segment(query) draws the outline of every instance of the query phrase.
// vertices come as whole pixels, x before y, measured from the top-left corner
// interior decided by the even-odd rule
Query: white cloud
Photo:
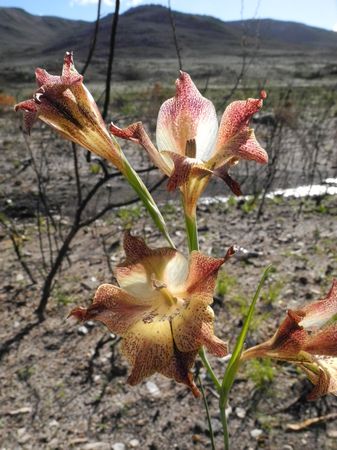
[[[130,7],[136,7],[145,2],[143,1],[145,0],[128,0],[127,2],[127,6]]]
[[[92,4],[97,4],[98,2],[98,0],[71,0],[70,2],[70,6],[72,6],[72,7],[76,5],[80,6],[84,6]],[[113,6],[115,2],[113,1],[115,0],[103,0],[102,3],[108,6]]]

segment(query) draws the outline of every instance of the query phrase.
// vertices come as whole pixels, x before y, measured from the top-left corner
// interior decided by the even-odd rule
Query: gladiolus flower
[[[218,259],[206,256],[196,251],[191,253],[189,261],[179,252],[171,248],[150,249],[143,240],[126,233],[124,239],[125,261],[116,268],[115,275],[120,287],[108,284],[101,285],[96,292],[92,305],[87,308],[78,307],[71,311],[70,315],[80,320],[98,320],[107,326],[110,331],[122,336],[122,352],[133,367],[128,382],[132,385],[137,384],[147,377],[157,372],[188,386],[196,397],[200,395],[190,371],[199,348],[203,345],[213,355],[221,357],[227,354],[227,345],[214,335],[213,326],[214,313],[210,306],[213,300],[213,294],[217,273],[220,267],[233,253],[233,248],[229,249],[225,257]]]
[[[262,106],[266,93],[262,90],[260,99],[248,99],[244,101],[234,101],[226,109],[222,117],[219,129],[215,108],[212,102],[202,96],[188,74],[180,71],[180,76],[176,82],[176,95],[163,103],[158,114],[156,135],[157,149],[153,144],[146,133],[141,122],[135,123],[123,129],[111,124],[110,131],[116,136],[139,143],[145,148],[154,164],[165,174],[169,177],[168,186],[169,191],[180,188],[183,194],[186,211],[190,216],[194,216],[197,200],[204,190],[212,174],[222,178],[236,195],[241,195],[240,185],[228,174],[229,169],[241,160],[251,160],[264,164],[268,162],[268,155],[256,140],[253,129],[249,128],[248,123],[251,118]]]
[[[24,130],[29,133],[35,120],[39,118],[53,128],[63,137],[85,148],[110,162],[124,175],[128,182],[137,193],[144,204],[159,230],[163,233],[169,243],[174,246],[170,238],[163,218],[150,193],[124,155],[114,137],[109,134],[102,117],[92,96],[83,83],[83,77],[77,71],[74,66],[72,53],[67,52],[64,58],[62,76],[49,75],[44,69],[36,69],[36,77],[38,88],[32,99],[27,100],[15,105],[15,110],[24,110]]]
[[[32,99],[27,100],[15,105],[15,110],[24,110],[24,129],[29,134],[34,122],[38,118],[49,125],[65,138],[112,162],[118,169],[122,170],[121,156],[119,147],[113,136],[109,134],[94,99],[83,83],[83,76],[78,73],[74,66],[72,53],[67,52],[64,58],[63,70],[61,76],[50,75],[45,69],[37,68],[35,72],[38,88]]]
[[[247,350],[242,354],[242,359],[245,360],[256,357],[268,357],[292,362],[301,368],[306,374],[315,387],[307,398],[313,399],[331,392],[337,396],[337,325],[336,321],[337,313],[337,280],[334,280],[331,288],[327,296],[298,310],[289,310],[286,317],[273,337],[265,342]]]

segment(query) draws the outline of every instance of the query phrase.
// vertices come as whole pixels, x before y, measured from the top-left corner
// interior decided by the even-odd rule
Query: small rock
[[[58,439],[57,438],[53,438],[52,440],[48,442],[48,449],[58,449],[60,448],[60,444]]]
[[[96,324],[92,321],[88,321],[87,320],[86,325],[88,328],[93,328],[95,325]]]
[[[229,416],[232,412],[232,408],[229,404],[228,406],[225,410],[226,417],[228,418]]]
[[[126,448],[124,443],[115,443],[114,445],[113,443],[112,450],[125,450],[125,448]]]
[[[24,444],[31,440],[32,438],[32,436],[28,433],[24,433],[23,435],[18,438],[18,443],[20,444]]]
[[[16,276],[16,281],[19,282],[24,280],[25,278],[23,274],[22,273],[18,273]]]
[[[17,429],[17,434],[19,438],[25,434],[26,432],[26,428],[24,427]]]
[[[146,387],[150,394],[154,396],[158,396],[160,395],[160,391],[158,387],[154,382],[149,381],[147,382],[146,383]]]
[[[337,430],[328,430],[327,432],[327,436],[330,438],[337,439]]]
[[[131,439],[129,443],[130,447],[134,448],[139,446],[140,445],[140,441],[137,439]]]
[[[245,418],[246,414],[246,412],[244,408],[238,407],[235,410],[235,412],[238,418],[242,419]]]
[[[77,330],[78,334],[81,335],[87,335],[88,333],[88,329],[87,327],[83,325],[84,326],[80,326]]]
[[[290,445],[284,445],[282,448],[282,450],[294,450],[292,446]]]
[[[110,444],[101,442],[93,442],[91,443],[90,443],[83,445],[82,449],[85,450],[109,450],[111,449]],[[123,450],[125,449],[121,449],[119,450]]]
[[[59,427],[59,422],[54,419],[52,419],[51,422],[50,420],[48,425],[51,429],[51,427]]]
[[[263,430],[259,429],[253,429],[250,433],[251,437],[257,439],[263,434]]]

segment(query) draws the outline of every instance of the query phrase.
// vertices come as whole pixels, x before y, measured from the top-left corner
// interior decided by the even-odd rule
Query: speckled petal
[[[145,378],[169,366],[173,355],[173,343],[171,330],[169,321],[164,321],[160,322],[154,322],[150,323],[138,322],[129,329],[122,342],[122,352],[128,360],[133,366],[128,382],[132,385],[138,384]]]
[[[182,71],[179,77],[176,81],[176,95],[162,104],[158,115],[156,137],[158,150],[172,151],[181,155],[185,155],[186,144],[188,140],[195,139],[196,143],[196,158],[206,162],[211,154],[215,144],[218,127],[216,112],[213,103],[202,96],[188,74]]]
[[[337,358],[323,357],[318,357],[320,358],[313,359],[312,363],[303,364],[299,364],[299,366],[306,374],[310,380],[315,386],[313,390],[307,395],[308,400],[315,400],[318,398],[327,394],[332,394],[337,395]]]
[[[164,151],[162,154],[170,157],[174,164],[174,169],[171,174],[168,181],[167,187],[168,191],[173,191],[177,188],[181,186],[192,178],[196,178],[200,179],[206,176],[212,175],[212,171],[207,168],[204,164],[197,160],[193,158],[189,158],[178,154],[177,153]]]
[[[143,126],[142,122],[136,122],[123,129],[116,126],[115,124],[111,123],[109,129],[113,135],[123,139],[138,143],[145,149],[154,165],[160,169],[162,173],[169,176],[172,170],[172,165],[167,162],[153,144],[146,132]]]
[[[197,353],[197,351],[187,352],[180,352],[175,346],[173,357],[172,357],[168,366],[159,371],[163,375],[173,379],[177,382],[187,385],[191,390],[195,397],[200,397],[200,392],[195,383],[193,379],[193,375],[191,372],[191,368],[193,367]]]
[[[253,130],[247,127],[251,118],[263,105],[263,99],[266,96],[264,92],[260,99],[254,99],[250,98],[245,101],[233,101],[226,109],[221,120],[215,151],[209,162],[216,167],[223,165],[230,157],[235,156],[248,160],[254,160],[260,163],[267,163],[268,159],[268,155],[262,148],[256,140]]]
[[[31,129],[38,116],[39,109],[37,104],[36,103],[33,99],[31,99],[19,103],[14,106],[15,111],[22,110],[23,112],[23,127],[24,131],[28,134],[30,134]]]
[[[82,321],[95,320],[102,322],[112,332],[122,335],[136,322],[142,319],[151,308],[151,304],[139,300],[133,297],[123,290],[113,285],[107,284],[102,284],[97,290],[92,305],[87,308],[80,307],[73,309],[69,315]]]
[[[227,345],[215,336],[213,327],[214,315],[213,310],[208,306],[203,297],[198,296],[194,296],[190,298],[189,302],[183,310],[172,321],[172,329],[174,341],[179,351],[184,352],[188,352],[197,350],[203,345],[207,348],[209,352],[219,357],[224,357],[227,353]]]
[[[310,335],[310,337],[304,348],[304,350],[312,354],[317,355],[333,356],[337,356],[337,323],[326,327],[325,328]]]
[[[287,315],[272,338],[263,343],[249,349],[243,352],[242,359],[248,359],[258,357],[269,357],[279,359],[292,360],[296,360],[297,356],[304,348],[309,338],[308,333],[299,324],[302,317],[298,315],[296,311],[288,310]]]
[[[202,294],[209,297],[206,301],[212,302],[212,297],[214,290],[218,271],[221,266],[228,258],[234,254],[234,249],[231,247],[224,258],[214,258],[203,254],[197,251],[193,251],[190,256],[190,266],[189,274],[186,281],[185,288],[189,294]]]
[[[337,313],[337,280],[333,280],[332,286],[326,297],[325,297],[302,308],[300,311],[304,316],[299,324],[308,330],[316,330],[322,327],[334,317]]]
[[[49,125],[65,138],[112,162],[117,168],[123,172],[123,166],[119,147],[113,137],[109,134],[96,104],[93,98],[82,82],[84,78],[75,70],[72,54],[67,52],[64,58],[63,71],[61,76],[51,75],[43,69],[37,68],[36,73],[37,83],[39,87],[30,101],[35,103],[35,110],[25,108],[27,102],[19,103],[14,109],[24,109],[25,127],[29,130],[37,117]]]

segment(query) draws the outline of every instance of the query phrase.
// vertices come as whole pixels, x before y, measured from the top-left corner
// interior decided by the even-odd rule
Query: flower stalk
[[[220,409],[224,441],[224,446],[225,450],[229,450],[229,438],[226,413],[225,412],[228,402],[228,397],[240,364],[240,360],[246,338],[254,312],[256,303],[259,297],[262,288],[272,268],[271,264],[265,269],[258,285],[255,293],[239,336],[237,340],[231,357],[229,361],[222,381],[220,398],[219,401],[219,409]]]
[[[158,229],[163,235],[171,247],[176,248],[170,236],[164,219],[159,209],[152,196],[141,179],[137,173],[133,168],[125,156],[123,152],[121,152],[122,166],[121,170],[130,185],[135,191],[138,195],[140,199],[149,213],[154,223]]]

